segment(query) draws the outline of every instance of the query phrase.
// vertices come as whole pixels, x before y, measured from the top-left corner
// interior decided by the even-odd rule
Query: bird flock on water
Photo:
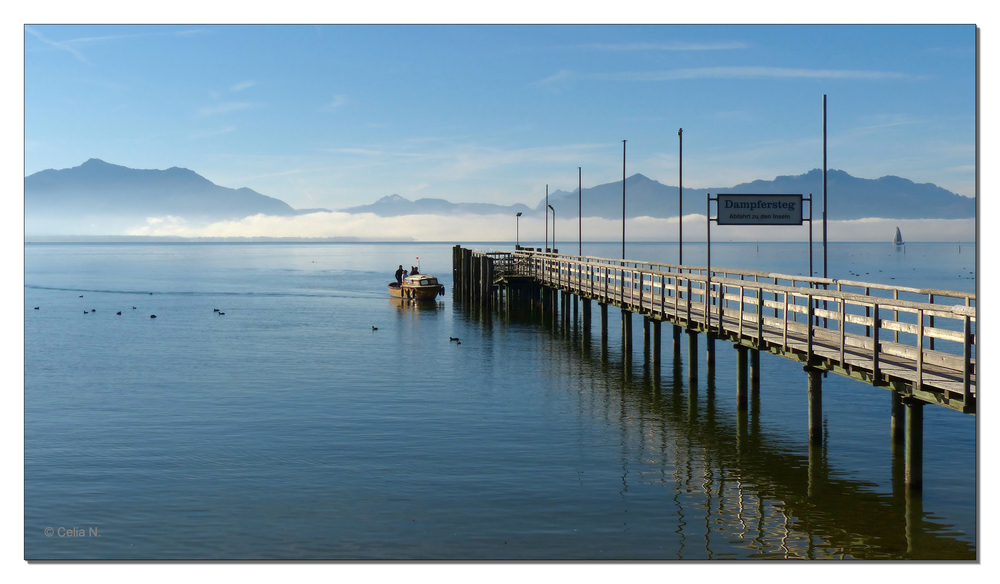
[[[449,337],[449,343],[453,342],[457,345],[461,345],[461,340],[457,337]],[[226,313],[217,308],[213,308],[213,312],[219,315],[224,315]],[[89,314],[98,312],[94,307],[93,309],[83,311],[83,314]],[[374,332],[380,330],[374,325],[370,328]],[[154,320],[158,316],[154,314],[150,314],[150,318]],[[122,311],[117,311],[115,315],[122,316]],[[40,310],[40,306],[34,306],[33,310]],[[137,310],[137,306],[132,306],[131,310]],[[83,298],[83,295],[79,295],[79,298]],[[153,294],[151,291],[149,295]]]

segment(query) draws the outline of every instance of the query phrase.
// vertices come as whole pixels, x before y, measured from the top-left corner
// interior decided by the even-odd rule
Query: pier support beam
[[[891,394],[891,426],[890,424],[891,439],[894,444],[903,443],[905,434],[904,432],[905,426],[905,410],[902,396],[894,390]]]
[[[571,309],[570,311],[571,302],[570,297],[571,295],[567,290],[562,293],[561,305],[562,311],[562,319],[564,330],[568,331],[571,323]]]
[[[696,385],[697,377],[697,373],[698,333],[693,330],[688,330],[688,339],[689,381],[692,385]]]
[[[909,491],[918,492],[922,490],[923,425],[923,412],[924,402],[911,398],[904,401],[906,408],[905,445],[905,481]]]
[[[747,356],[748,348],[741,345],[734,345],[737,352],[737,410],[744,413],[748,408],[748,391]]]
[[[650,330],[650,321],[649,317],[644,315],[643,318],[643,347],[644,355],[647,359],[649,354],[651,345]]]
[[[812,444],[822,444],[822,372],[820,369],[809,367],[804,368],[808,375],[808,428],[809,442]]]
[[[606,344],[608,339],[608,305],[605,303],[599,303],[600,311],[600,317],[601,339],[602,343]]]
[[[661,323],[658,319],[651,322],[652,352],[652,363],[654,368],[657,372],[660,365],[661,347]]]
[[[710,377],[715,367],[715,342],[716,338],[714,334],[710,333],[706,333],[706,369]]]
[[[582,299],[582,327],[584,338],[589,340],[591,332],[591,299]]]
[[[760,378],[760,349],[750,349],[750,381],[751,387],[755,389],[759,388]]]
[[[623,338],[622,347],[624,352],[628,355],[630,355],[632,350],[632,313],[623,309],[621,312],[622,316],[622,332]]]
[[[681,327],[678,325],[673,325],[673,351],[675,358],[680,356],[681,352]]]

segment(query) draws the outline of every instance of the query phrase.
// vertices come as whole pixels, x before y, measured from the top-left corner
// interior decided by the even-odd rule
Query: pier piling
[[[688,340],[689,382],[695,385],[698,377],[697,372],[698,332],[694,330],[688,330]]]
[[[813,444],[822,444],[823,439],[822,432],[822,370],[817,368],[807,366],[803,369],[808,373],[808,428],[809,442]]]
[[[654,370],[658,371],[660,365],[661,351],[661,322],[658,320],[651,320],[651,327],[652,349],[652,362]]]
[[[632,312],[625,310],[621,310],[622,320],[622,327],[623,341],[622,346],[623,352],[627,355],[631,355],[632,349]]]
[[[923,408],[925,402],[908,397],[904,402],[906,409],[905,448],[905,480],[908,488],[914,492],[922,491],[923,415]]]
[[[748,348],[738,344],[734,346],[737,351],[737,364],[736,368],[737,378],[737,411],[743,411],[747,410],[748,404],[748,396],[747,387],[748,383],[747,366],[747,356]]]

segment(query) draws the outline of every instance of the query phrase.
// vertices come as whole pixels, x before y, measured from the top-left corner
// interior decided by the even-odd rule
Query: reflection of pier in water
[[[880,493],[875,483],[845,478],[850,470],[830,467],[824,445],[810,444],[797,453],[781,436],[769,435],[760,431],[759,391],[754,383],[749,392],[749,409],[717,410],[714,368],[708,367],[705,380],[697,379],[697,363],[683,362],[677,345],[671,363],[664,363],[666,376],[650,365],[648,354],[640,367],[624,349],[613,359],[605,342],[583,334],[578,317],[559,319],[537,307],[512,305],[495,324],[491,311],[470,303],[471,317],[481,319],[485,333],[519,324],[539,325],[550,334],[539,341],[552,356],[551,366],[560,368],[560,376],[574,380],[582,413],[619,424],[623,449],[622,496],[627,501],[629,484],[659,482],[674,486],[667,502],[676,507],[677,558],[692,559],[732,557],[712,548],[744,548],[752,558],[975,559],[975,545],[952,537],[948,525],[931,519],[923,512],[921,494],[905,488],[902,444],[893,445],[892,493]],[[634,459],[642,461],[646,473],[636,473]],[[619,386],[621,393],[607,390]],[[648,471],[659,465],[659,473]]]

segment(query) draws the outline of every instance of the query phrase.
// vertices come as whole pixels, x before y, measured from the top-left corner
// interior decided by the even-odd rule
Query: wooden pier
[[[486,309],[503,309],[519,302],[539,302],[555,321],[560,313],[565,324],[576,311],[577,300],[582,306],[582,329],[587,336],[591,329],[591,301],[599,303],[601,340],[607,342],[609,305],[620,308],[622,319],[622,348],[626,359],[632,352],[632,314],[642,315],[644,351],[649,351],[654,367],[660,363],[661,323],[673,325],[673,352],[679,353],[681,333],[689,334],[690,378],[697,378],[697,335],[706,335],[706,367],[714,368],[716,340],[731,342],[737,350],[737,409],[746,410],[748,384],[758,387],[760,351],[801,362],[807,375],[809,442],[821,443],[822,373],[832,372],[892,391],[891,437],[906,444],[907,485],[919,489],[921,482],[922,436],[922,407],[929,402],[969,414],[976,413],[976,299],[974,293],[892,286],[855,281],[789,275],[737,269],[693,266],[557,254],[555,250],[518,249],[514,252],[477,252],[455,245],[453,259],[455,294]]]

